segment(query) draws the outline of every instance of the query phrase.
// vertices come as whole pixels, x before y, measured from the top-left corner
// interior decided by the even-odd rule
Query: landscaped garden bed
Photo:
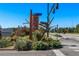
[[[56,39],[50,38],[52,37],[48,38],[47,38],[45,34],[42,38],[42,33],[40,31],[36,31],[32,33],[32,39],[33,40],[29,39],[29,35],[15,36],[17,35],[15,35],[11,37],[4,37],[1,39],[0,40],[0,48],[5,48],[10,46],[14,46],[14,50],[15,49],[19,51],[23,51],[32,50],[45,50],[57,48],[61,48],[62,46],[60,41]]]
[[[16,40],[16,47],[15,45],[16,50],[46,50],[56,48],[61,48],[62,46],[60,41],[56,39],[51,38],[47,38],[45,34],[43,38],[42,39],[42,34],[40,32],[36,31],[37,32],[34,32],[32,36],[32,40],[30,40],[28,36],[20,37]]]

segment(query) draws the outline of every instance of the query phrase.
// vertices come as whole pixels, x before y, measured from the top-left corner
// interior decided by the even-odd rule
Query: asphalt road
[[[59,35],[63,36],[59,38],[59,39],[63,46],[63,48],[59,50],[65,55],[68,56],[79,56],[79,34],[59,34]]]

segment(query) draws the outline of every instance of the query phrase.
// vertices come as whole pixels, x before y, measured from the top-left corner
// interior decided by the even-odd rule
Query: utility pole
[[[30,38],[32,41],[32,10],[30,10]]]

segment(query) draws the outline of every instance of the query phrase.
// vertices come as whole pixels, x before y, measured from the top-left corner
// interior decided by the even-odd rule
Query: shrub
[[[28,35],[29,35],[29,32],[31,31],[27,30],[26,30],[25,34]]]
[[[27,36],[25,37],[19,37],[16,41],[16,46],[15,46],[17,50],[29,50],[33,49],[34,50],[46,50],[50,48],[60,48],[61,46],[61,44],[59,40],[54,40],[51,38],[44,39],[47,41],[42,40],[38,41],[33,41],[29,40]]]
[[[26,43],[26,44],[23,48],[23,50],[31,50],[32,48],[32,41],[31,40],[27,40]]]
[[[23,27],[20,31],[20,32],[19,36],[23,36],[21,37],[28,35],[29,35],[29,29],[28,29],[25,27]]]
[[[48,44],[46,42],[40,41],[35,42],[33,43],[32,48],[35,50],[44,50],[48,49]]]
[[[11,37],[11,41],[16,41],[16,40],[18,37],[19,36],[15,35]]]
[[[16,44],[15,48],[18,50],[30,50],[32,46],[32,41],[28,39],[25,40],[25,38],[21,38],[20,36],[20,38],[16,40]]]
[[[47,38],[47,41],[46,41],[48,44],[50,49],[51,48],[53,47],[53,39],[51,38]]]
[[[61,35],[57,34],[53,35],[57,37],[63,37]]]
[[[19,35],[22,37],[24,37],[26,35],[25,32],[23,32]]]
[[[61,47],[61,42],[58,40],[53,40],[53,48],[61,48],[62,46]]]
[[[0,41],[0,48],[9,47],[7,46],[12,46],[13,44],[13,42],[11,42],[11,38],[7,37],[8,38],[2,38]]]
[[[61,42],[60,41],[56,39],[48,38],[47,42],[49,46],[49,48],[61,48],[62,46],[61,47]]]
[[[48,40],[47,36],[45,35],[44,34],[41,40],[44,42],[47,42]]]
[[[23,48],[25,45],[26,44],[25,41],[21,40],[22,39],[17,39],[16,42],[15,48],[18,50],[23,50]]]
[[[42,37],[42,33],[40,31],[36,30],[33,34],[33,39],[36,41],[40,41]]]
[[[20,37],[23,39],[21,40],[29,40],[29,36]]]

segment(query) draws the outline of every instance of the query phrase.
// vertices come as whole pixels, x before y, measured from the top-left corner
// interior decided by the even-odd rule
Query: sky
[[[2,27],[3,28],[13,27],[17,27],[19,24],[19,26],[23,26],[25,24],[22,24],[26,22],[25,18],[26,19],[29,20],[30,10],[31,8],[34,15],[35,12],[36,13],[42,13],[42,17],[41,15],[39,19],[41,21],[47,21],[47,17],[46,19],[47,15],[47,4],[45,3],[36,3],[38,4],[34,3],[36,4],[32,3],[0,3],[0,24]],[[55,14],[51,13],[50,17],[51,16],[50,18],[54,17],[54,19],[51,25],[57,25],[58,23],[59,27],[72,27],[76,25],[77,24],[79,24],[79,4],[75,3],[68,3],[70,4],[66,3],[60,3],[59,5],[59,9],[55,11]],[[54,3],[52,3],[48,5],[50,6],[50,9],[53,4]],[[28,26],[28,24],[25,25]]]

